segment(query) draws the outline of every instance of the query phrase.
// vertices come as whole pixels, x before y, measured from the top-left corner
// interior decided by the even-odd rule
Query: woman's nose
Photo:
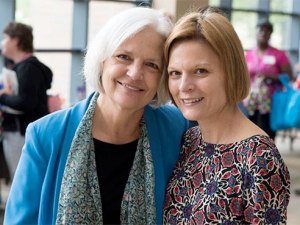
[[[185,92],[187,92],[193,90],[194,85],[192,79],[190,78],[191,77],[185,74],[183,74],[180,81],[179,90]]]
[[[132,80],[139,80],[143,79],[143,69],[142,65],[141,65],[138,63],[133,63],[128,67],[127,74],[130,78],[131,77]]]

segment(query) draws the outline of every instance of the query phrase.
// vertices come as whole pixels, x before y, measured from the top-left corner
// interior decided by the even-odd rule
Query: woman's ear
[[[102,82],[102,78],[103,72],[104,62],[101,62],[99,66],[98,81],[98,87],[100,92],[104,93],[103,83]]]

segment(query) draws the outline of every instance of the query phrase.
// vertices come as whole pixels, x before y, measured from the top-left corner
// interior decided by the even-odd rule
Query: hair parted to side
[[[187,40],[205,40],[217,55],[225,71],[225,87],[226,95],[229,104],[233,105],[238,103],[248,96],[250,85],[250,80],[244,54],[243,48],[240,40],[232,25],[223,12],[216,8],[210,7],[206,7],[194,12],[191,12],[182,17],[175,25],[165,44],[165,58],[168,65],[170,51],[174,45],[176,43]],[[167,84],[168,77],[166,80],[166,86]]]
[[[16,22],[10,22],[4,29],[3,33],[7,35],[11,38],[16,38],[18,39],[18,43],[17,48],[18,46],[19,50],[26,52],[32,52],[34,51],[33,42],[33,30],[31,26],[22,23]]]
[[[165,40],[171,31],[173,25],[169,18],[160,11],[154,9],[141,7],[137,7],[123,11],[110,19],[96,35],[92,42],[89,44],[85,58],[84,67],[84,74],[86,81],[93,89],[95,91],[104,92],[101,82],[101,78],[103,69],[103,64],[105,60],[112,56],[116,49],[127,39],[133,36],[140,31],[149,26],[155,29]],[[169,97],[168,92],[164,85],[166,76],[162,75],[167,71],[164,63],[163,71],[157,93],[152,103],[153,105],[158,106],[168,101]]]

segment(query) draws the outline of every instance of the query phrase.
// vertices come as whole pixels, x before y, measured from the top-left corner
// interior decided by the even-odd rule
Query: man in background
[[[4,38],[1,43],[2,45],[2,55],[7,58],[13,61],[14,65],[11,69],[16,73],[18,90],[17,91],[11,88],[17,84],[13,84],[8,80],[3,80],[3,89],[0,90],[0,104],[15,110],[3,111],[3,142],[4,152],[8,165],[11,179],[13,178],[20,156],[22,147],[24,143],[24,137],[26,128],[28,124],[45,115],[48,114],[47,89],[51,88],[51,84],[53,75],[51,70],[37,59],[33,54],[34,50],[33,45],[33,33],[32,27],[21,23],[11,22],[4,28]]]

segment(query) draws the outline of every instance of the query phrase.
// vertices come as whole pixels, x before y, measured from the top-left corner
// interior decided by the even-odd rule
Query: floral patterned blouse
[[[276,89],[281,89],[282,87],[281,83],[279,82],[278,77],[283,72],[281,68],[282,67],[290,64],[288,57],[284,51],[278,49],[270,46],[265,50],[263,55],[260,55],[258,47],[247,51],[245,56],[250,76],[251,82],[251,91],[249,96],[244,100],[244,104],[248,111],[249,115],[254,115],[256,109],[262,114],[270,113],[271,107],[271,103],[272,97]],[[273,79],[267,78],[266,80],[265,76],[269,76],[275,78]]]
[[[221,224],[225,225],[244,224],[285,224],[287,216],[287,206],[289,202],[290,193],[289,189],[290,185],[290,179],[288,169],[284,163],[279,152],[274,143],[269,137],[261,135],[256,135],[232,144],[210,144],[203,141],[201,133],[198,127],[193,127],[187,131],[179,160],[174,171],[167,188],[164,210],[164,224],[195,224],[199,225],[204,224]]]

